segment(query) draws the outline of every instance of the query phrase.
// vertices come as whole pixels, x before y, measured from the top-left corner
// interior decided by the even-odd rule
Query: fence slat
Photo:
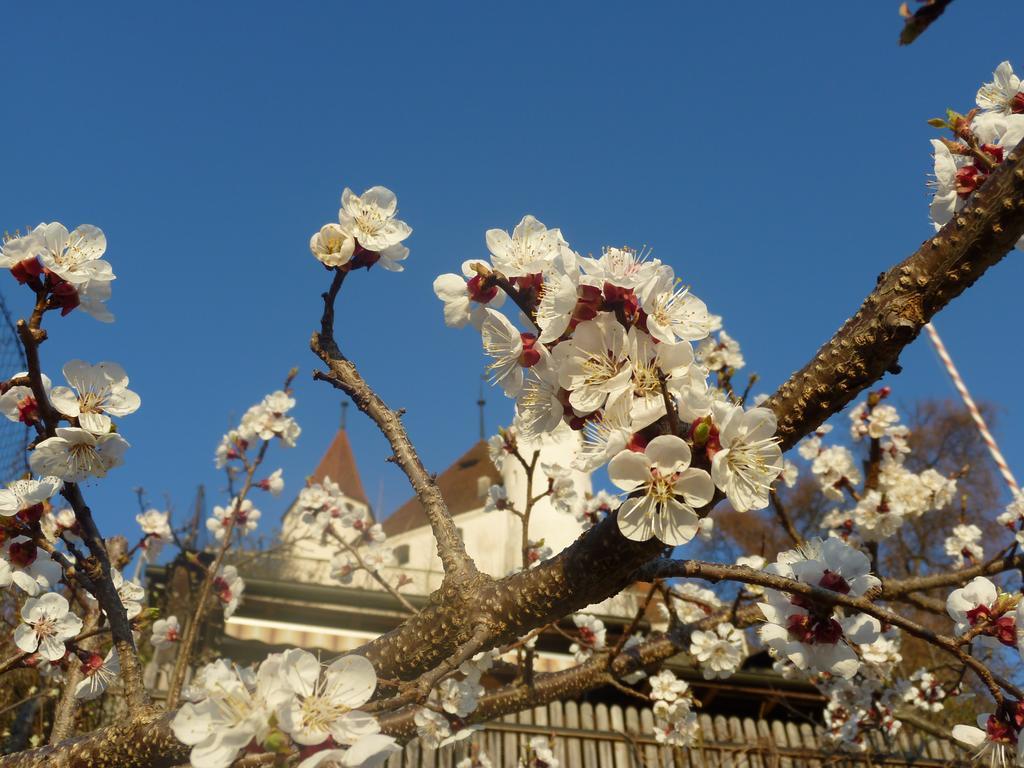
[[[596,767],[600,765],[599,760],[597,742],[585,738],[582,742],[583,758],[583,765],[588,767],[592,765]],[[594,730],[596,726],[595,714],[592,706],[589,702],[585,702],[580,705],[580,724],[582,729],[587,730]]]
[[[564,707],[563,702],[555,700],[549,703],[548,708],[548,721],[553,728],[562,728],[565,724]],[[554,754],[560,765],[565,765],[569,768],[568,764],[567,749],[567,739],[559,737],[554,739]]]
[[[770,725],[771,735],[773,742],[777,747],[784,748],[789,746],[785,731],[785,727],[783,723],[779,721],[773,721]],[[782,756],[779,762],[780,768],[794,768],[794,762],[790,757]]]
[[[571,768],[578,765],[583,767],[584,763],[583,747],[580,740],[576,738],[571,738],[566,740],[566,752],[568,765],[567,768]],[[571,728],[581,728],[579,705],[574,701],[567,701],[564,706],[564,716],[566,727]]]
[[[644,756],[647,768],[670,768],[671,763],[666,762],[664,758],[660,756],[658,747],[651,745],[644,745]],[[640,725],[641,733],[645,736],[651,736],[654,732],[654,719],[652,711],[648,708],[640,709]],[[667,750],[660,750],[660,752],[667,754]]]
[[[615,754],[611,743],[602,740],[598,745],[599,760],[598,765],[602,768],[615,768]],[[607,705],[600,703],[595,706],[595,723],[597,730],[607,732],[610,728],[610,717]]]
[[[410,741],[405,748],[404,755],[405,764],[406,768],[420,768],[420,743],[418,738]]]
[[[507,732],[503,734],[502,745],[502,761],[501,765],[516,765],[520,754],[519,747],[519,740],[516,734]],[[502,720],[507,723],[516,723],[516,715],[504,715]],[[525,746],[526,739],[522,742]]]

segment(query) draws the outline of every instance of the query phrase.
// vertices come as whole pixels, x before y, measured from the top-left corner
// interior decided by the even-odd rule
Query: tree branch
[[[446,575],[465,582],[480,575],[466,550],[441,494],[432,478],[426,471],[405,430],[400,418],[400,412],[391,410],[363,379],[353,363],[343,355],[334,338],[334,306],[337,295],[348,273],[340,270],[335,273],[330,289],[323,295],[324,305],[320,331],[313,334],[310,344],[312,351],[329,367],[327,372],[314,372],[314,379],[326,381],[346,393],[361,410],[375,422],[390,444],[397,464],[407,476],[425,512],[432,529]]]

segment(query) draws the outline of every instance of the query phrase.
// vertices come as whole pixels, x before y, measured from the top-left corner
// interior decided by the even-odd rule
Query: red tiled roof
[[[488,485],[501,483],[501,475],[490,459],[486,441],[480,440],[436,479],[437,485],[453,516],[480,508],[485,500],[479,494],[480,485],[479,478],[485,475],[488,479]],[[383,529],[389,535],[395,535],[429,524],[419,499],[414,496],[382,522]]]
[[[321,459],[312,476],[312,482],[321,482],[324,477],[328,477],[337,484],[345,495],[369,506],[369,502],[366,496],[347,434],[344,429],[339,429],[332,442]]]

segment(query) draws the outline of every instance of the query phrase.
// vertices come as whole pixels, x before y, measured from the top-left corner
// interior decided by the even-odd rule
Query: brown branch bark
[[[310,344],[312,350],[328,367],[328,372],[314,371],[314,379],[326,381],[347,394],[362,412],[372,419],[390,443],[396,463],[406,475],[424,509],[434,535],[445,573],[456,579],[467,580],[479,575],[474,563],[468,554],[436,483],[426,471],[405,430],[399,411],[391,410],[362,377],[354,364],[343,355],[334,338],[334,306],[337,295],[347,275],[347,271],[336,271],[331,286],[323,296],[324,305],[320,331],[313,334]]]

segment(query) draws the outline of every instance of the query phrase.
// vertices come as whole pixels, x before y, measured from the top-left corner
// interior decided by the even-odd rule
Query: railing
[[[687,749],[675,749],[658,744],[653,737],[653,715],[649,709],[570,702],[556,702],[490,723],[470,738],[438,750],[425,749],[416,741],[407,745],[402,753],[391,756],[387,768],[452,768],[474,748],[485,752],[495,768],[515,768],[530,738],[540,735],[548,736],[562,768],[833,768],[869,766],[917,766],[924,768],[967,765],[966,755],[956,755],[946,742],[901,734],[890,743],[874,737],[868,752],[844,753],[825,743],[811,724],[701,715],[702,738],[699,744]]]

